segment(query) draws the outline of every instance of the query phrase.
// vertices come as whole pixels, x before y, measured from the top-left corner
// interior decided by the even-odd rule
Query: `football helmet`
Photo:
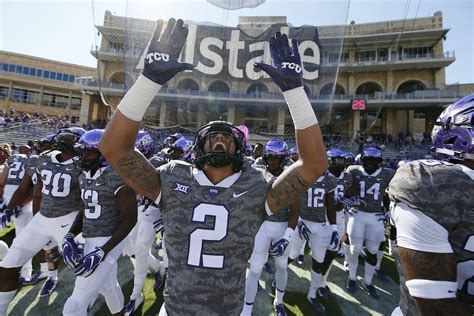
[[[440,114],[435,123],[431,134],[434,150],[440,159],[451,160],[474,160],[474,94],[471,94],[450,105]]]
[[[175,160],[182,159],[185,154],[188,153],[192,145],[192,142],[190,142],[184,138],[182,138],[175,141],[172,145],[171,143],[170,149],[168,153],[170,157],[171,160]]]
[[[267,168],[270,172],[278,170],[283,168],[285,164],[287,158],[289,154],[288,147],[287,143],[285,141],[278,139],[273,139],[268,141],[264,148],[263,159]],[[276,168],[269,165],[268,160],[271,156],[280,158],[280,165]]]
[[[299,158],[299,152],[297,147],[292,147],[289,151],[290,159],[293,161],[297,161]]]
[[[79,166],[84,170],[90,170],[95,167],[103,167],[109,164],[107,162],[98,149],[98,145],[101,138],[105,130],[98,129],[94,129],[86,132],[79,140],[79,146],[77,146],[80,156]],[[88,158],[86,154],[89,151],[94,151],[98,154],[95,159]]]
[[[235,172],[241,171],[245,156],[245,144],[243,132],[229,122],[223,121],[212,121],[197,130],[192,149],[193,155],[193,159],[197,167],[201,169],[206,164],[215,167],[223,167],[232,164]],[[235,152],[230,152],[230,147],[229,145],[226,151],[213,149],[211,145],[211,136],[215,135],[220,134],[231,137],[235,145]],[[205,145],[206,141],[209,145],[209,149],[205,151]]]
[[[140,130],[135,141],[135,146],[146,158],[150,158],[154,153],[155,143],[154,145],[154,140],[150,133],[142,130],[141,132]]]
[[[339,149],[332,149],[328,151],[327,150],[327,154],[329,162],[329,170],[335,175],[339,175],[345,168],[346,159],[345,157],[345,153]]]
[[[54,137],[54,143],[53,148],[62,152],[75,152],[76,150],[75,146],[79,140],[82,135],[79,130],[77,131],[73,128],[67,128],[60,130]]]
[[[380,150],[374,147],[369,147],[362,152],[361,157],[362,165],[365,170],[368,174],[371,174],[375,172],[381,165],[383,161],[382,154]]]

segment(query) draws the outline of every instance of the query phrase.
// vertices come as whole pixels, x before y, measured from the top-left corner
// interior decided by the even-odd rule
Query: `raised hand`
[[[269,42],[270,46],[270,50],[273,66],[261,62],[253,64],[255,67],[266,72],[279,87],[283,92],[292,89],[303,86],[303,69],[299,52],[297,40],[293,39],[292,42],[292,47],[290,47],[287,35],[277,32],[275,36],[270,38]]]
[[[186,63],[179,63],[178,58],[185,43],[188,33],[188,29],[184,26],[184,22],[180,19],[176,21],[175,19],[171,18],[168,22],[163,34],[161,36],[163,25],[163,20],[158,21],[152,38],[150,42],[144,62],[144,68],[142,72],[144,76],[158,84],[163,85],[176,75],[178,73],[185,70],[192,70],[194,65]]]

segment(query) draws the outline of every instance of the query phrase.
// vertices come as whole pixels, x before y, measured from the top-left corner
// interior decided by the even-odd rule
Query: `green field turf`
[[[358,274],[359,278],[358,284],[359,288],[355,295],[349,295],[345,290],[345,284],[347,277],[347,273],[343,271],[341,257],[336,260],[328,279],[328,283],[334,295],[324,304],[327,310],[327,315],[389,315],[398,303],[399,290],[398,285],[398,276],[393,259],[386,254],[382,262],[382,269],[393,281],[385,282],[375,279],[374,283],[379,290],[382,298],[378,301],[371,298],[362,290],[360,277],[363,273],[363,261],[359,266]],[[74,284],[74,274],[62,263],[59,275],[60,282],[57,289],[50,297],[40,298],[38,294],[41,287],[41,283],[31,286],[22,287],[9,308],[9,315],[45,315],[45,310],[50,315],[60,315],[63,304],[72,291]],[[287,315],[316,315],[307,301],[306,294],[309,286],[311,255],[306,254],[306,264],[303,269],[291,263],[289,269],[287,291],[284,298]],[[135,315],[157,315],[163,302],[162,287],[158,292],[154,292],[154,276],[149,274],[146,281],[144,291],[145,301]],[[264,272],[260,279],[260,283],[264,290],[257,295],[254,310],[254,315],[273,315],[272,303],[274,298],[270,285],[274,277]],[[119,281],[123,288],[126,304],[132,291],[133,285],[133,269],[134,259],[122,257],[119,262]],[[99,297],[89,315],[110,315],[102,297]],[[10,244],[13,237],[13,231],[5,234],[0,238]]]

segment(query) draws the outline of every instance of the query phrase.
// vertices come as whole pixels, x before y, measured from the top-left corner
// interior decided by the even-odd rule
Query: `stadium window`
[[[75,80],[75,76],[73,75],[69,75],[69,82],[74,82]]]
[[[23,67],[22,75],[23,74],[28,75],[29,73],[30,68],[28,67]]]
[[[10,65],[5,63],[2,65],[3,72],[4,71],[8,71],[8,69]]]
[[[49,78],[50,74],[50,72],[46,70],[43,72],[43,77],[45,78]]]
[[[58,80],[62,81],[63,77],[63,74],[61,73],[57,73],[56,78],[56,80]]]
[[[18,65],[17,65],[16,69],[16,73],[17,73],[21,74],[23,70],[23,67]]]
[[[41,69],[37,69],[36,74],[36,76],[41,77],[42,77],[43,73],[43,70]]]
[[[50,74],[49,78],[52,79],[56,79],[56,72],[50,72]]]
[[[10,64],[9,63],[9,67],[8,71],[11,72],[16,72],[16,65]]]
[[[36,68],[30,68],[29,75],[34,76],[36,76]]]
[[[0,87],[0,99],[4,99],[8,96],[8,92],[9,88],[7,87],[2,87],[4,86]]]
[[[67,74],[63,74],[62,81],[63,81],[67,82],[69,77],[69,75]]]

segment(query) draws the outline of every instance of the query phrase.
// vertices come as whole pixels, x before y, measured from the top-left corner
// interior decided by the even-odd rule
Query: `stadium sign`
[[[251,35],[238,28],[209,25],[188,24],[189,32],[185,46],[180,57],[180,61],[196,65],[196,70],[205,75],[214,76],[224,80],[229,79],[245,79],[256,80],[269,77],[264,72],[254,69],[254,62],[263,62],[271,64],[271,60],[268,39],[278,31],[289,36],[291,47],[291,39],[297,39],[304,72],[304,79],[310,81],[318,79],[321,59],[321,48],[317,28],[313,26],[306,26],[295,28],[280,24],[272,25],[262,33],[258,35]],[[147,48],[142,56],[138,69],[142,68]]]

